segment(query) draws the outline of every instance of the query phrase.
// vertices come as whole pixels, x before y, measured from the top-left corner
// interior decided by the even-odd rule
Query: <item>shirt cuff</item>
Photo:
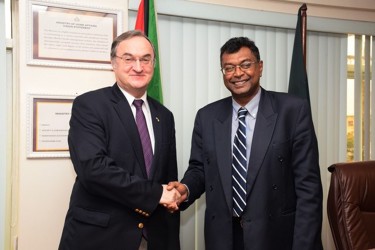
[[[187,197],[185,201],[183,202],[188,202],[190,193],[190,191],[187,185],[186,184],[182,184],[186,187],[187,191]]]

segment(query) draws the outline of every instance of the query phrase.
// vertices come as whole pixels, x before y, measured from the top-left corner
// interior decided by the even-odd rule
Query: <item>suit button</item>
[[[144,225],[143,223],[139,223],[138,226],[139,229],[143,229]]]

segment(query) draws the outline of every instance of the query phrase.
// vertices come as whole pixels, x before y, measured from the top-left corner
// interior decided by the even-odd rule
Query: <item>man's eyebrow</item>
[[[241,64],[245,62],[250,62],[253,63],[257,61],[255,60],[253,60],[249,58],[245,58],[247,59],[243,59],[240,63]],[[222,65],[233,65],[234,67],[234,64],[230,63],[225,63]]]
[[[122,54],[122,56],[129,56],[133,57],[134,55],[130,53],[124,52],[126,53]],[[146,54],[144,55],[143,55],[139,58],[152,57],[152,55],[150,54]]]
[[[130,53],[125,52],[125,53],[122,54],[122,56],[134,56]]]

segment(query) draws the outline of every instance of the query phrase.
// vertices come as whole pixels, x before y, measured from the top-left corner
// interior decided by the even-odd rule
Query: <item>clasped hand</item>
[[[163,187],[163,191],[162,196],[159,203],[165,207],[169,212],[173,213],[173,212],[178,210],[181,203],[187,199],[187,190],[186,186],[176,181],[172,182],[169,182],[168,185],[162,185]]]

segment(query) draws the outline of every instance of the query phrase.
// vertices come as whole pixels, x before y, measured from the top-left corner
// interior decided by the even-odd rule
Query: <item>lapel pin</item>
[[[160,122],[159,118],[157,116],[156,118],[157,122]]]

